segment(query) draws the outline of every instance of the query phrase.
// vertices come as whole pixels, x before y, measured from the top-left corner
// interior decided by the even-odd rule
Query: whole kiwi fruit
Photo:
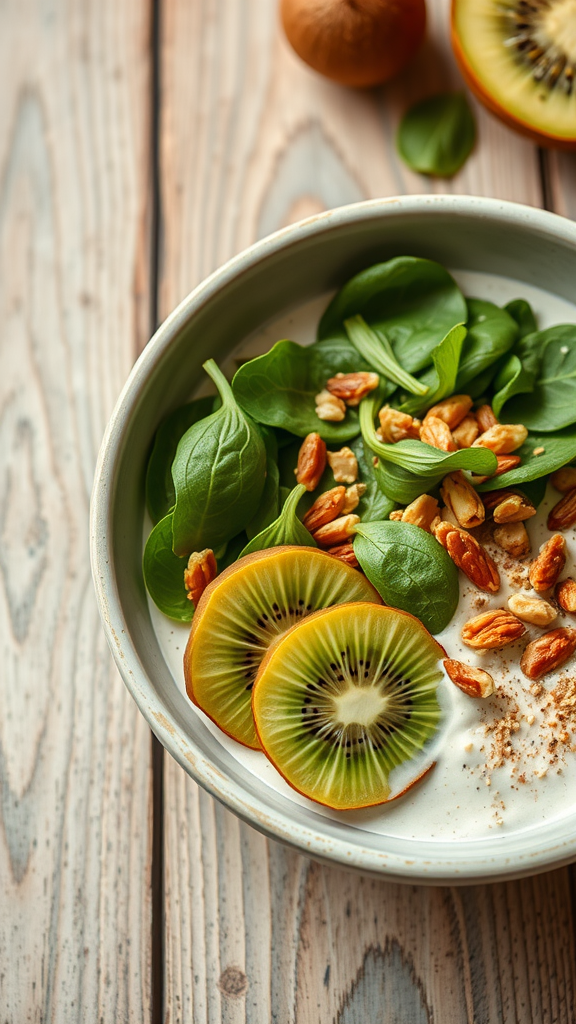
[[[281,19],[288,40],[299,57],[317,71],[340,84],[357,87],[367,87],[383,83],[394,77],[413,57],[423,39],[426,23],[425,0],[281,0],[280,7]]]

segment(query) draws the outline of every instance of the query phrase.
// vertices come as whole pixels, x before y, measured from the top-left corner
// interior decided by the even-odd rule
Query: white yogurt
[[[413,791],[395,803],[361,811],[337,813],[314,804],[315,810],[326,817],[343,819],[366,831],[406,838],[437,840],[479,839],[524,831],[572,812],[576,804],[576,733],[571,734],[572,747],[562,739],[553,751],[553,741],[563,730],[552,708],[545,707],[560,677],[575,676],[574,658],[563,671],[545,676],[544,685],[533,693],[518,666],[526,638],[503,651],[476,655],[463,645],[459,633],[465,621],[482,610],[505,606],[509,595],[521,589],[504,567],[508,557],[494,545],[488,548],[500,565],[503,586],[496,596],[481,595],[460,573],[461,600],[457,612],[448,628],[437,637],[449,656],[483,667],[493,675],[498,685],[497,694],[485,701],[468,698],[447,679],[440,698],[446,715],[437,746],[437,766]],[[465,294],[502,304],[520,296],[531,302],[541,328],[564,322],[576,322],[576,306],[526,284],[485,274],[455,271],[454,275]],[[306,345],[314,340],[317,324],[330,296],[324,295],[283,316],[246,338],[229,357],[223,367],[231,375],[236,368],[238,356],[249,357],[266,352],[275,341],[285,337]],[[194,708],[221,745],[260,781],[299,804],[311,804],[289,787],[261,753],[246,749],[220,732],[198,709]],[[149,600],[153,626],[176,686],[185,691],[182,660],[189,630],[166,619]],[[560,496],[550,490],[537,515],[526,523],[534,554],[549,535],[545,516]],[[511,750],[499,765],[497,735],[507,736],[506,723],[498,725],[511,708],[519,728],[510,734]],[[576,539],[573,529],[567,532],[568,560],[565,575],[574,575]],[[561,615],[549,628],[575,624],[571,616]],[[543,631],[528,626],[528,639],[533,639]],[[196,394],[210,391],[209,381]],[[527,579],[528,558],[523,572]],[[145,536],[151,526],[145,523]]]

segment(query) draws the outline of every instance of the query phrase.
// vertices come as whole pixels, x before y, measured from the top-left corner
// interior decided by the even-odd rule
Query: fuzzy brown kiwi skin
[[[258,683],[273,653],[287,637],[302,624],[297,623],[273,641],[269,648],[260,665],[254,684],[251,697],[252,711],[256,732],[262,750],[272,765],[292,789],[313,802],[333,810],[333,806],[302,791],[287,778],[265,748],[254,711],[254,698]],[[364,809],[390,803],[402,797],[427,776],[437,763],[435,759],[414,779],[400,792],[391,797],[375,801],[369,804],[351,804],[346,807],[338,807],[337,810],[342,811]],[[304,621],[308,621],[321,616],[332,610],[336,605],[309,614]],[[370,602],[349,602],[336,606],[343,609],[365,605],[370,608]],[[394,609],[397,613],[422,625],[420,621],[410,613],[398,609]],[[441,652],[446,653],[444,649],[435,638],[432,638]]]
[[[308,552],[312,550],[318,553],[317,549],[312,549],[302,545],[282,545],[251,553],[236,561],[212,581],[204,591],[195,609],[193,620],[183,659],[185,682],[187,695],[191,702],[203,712],[223,733],[249,749],[262,750],[261,744],[255,745],[243,743],[233,736],[203,708],[195,698],[192,677],[188,669],[189,654],[198,625],[201,620],[203,608],[207,605],[211,595],[218,587],[220,583],[248,564],[281,552],[299,550]],[[376,589],[372,587],[374,595],[374,604],[384,604]],[[342,562],[326,552],[321,552],[328,558]],[[279,639],[286,634],[280,634]]]
[[[452,0],[451,9],[451,41],[454,54],[461,73],[467,85],[481,103],[493,114],[511,128],[522,134],[538,145],[566,151],[576,151],[576,136],[571,140],[538,130],[514,115],[500,104],[486,89],[473,73],[461,44],[456,25],[456,10],[459,0]]]

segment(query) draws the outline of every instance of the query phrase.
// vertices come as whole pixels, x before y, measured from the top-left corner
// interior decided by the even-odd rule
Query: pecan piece
[[[469,529],[479,526],[485,520],[485,509],[481,498],[460,470],[446,476],[443,481],[440,493],[445,503],[451,510],[460,526]]]
[[[576,628],[556,628],[528,644],[521,658],[520,667],[523,673],[531,680],[538,680],[544,675],[558,668],[566,662],[576,649]]]
[[[569,613],[576,613],[576,582],[571,577],[557,584],[555,592],[556,599],[563,610]]]
[[[358,568],[359,564],[354,551],[353,542],[348,542],[327,549],[327,553],[332,555],[342,561],[354,568]]]
[[[480,432],[477,419],[475,415],[470,412],[452,432],[453,439],[460,449],[471,447],[478,436]]]
[[[423,494],[410,503],[404,510],[401,517],[402,521],[410,523],[430,532],[430,526],[432,522],[438,515],[438,503],[436,499],[427,494]]]
[[[576,488],[576,466],[565,466],[553,473],[550,478],[551,485],[558,491],[564,494]]]
[[[497,470],[490,476],[483,476],[473,475],[473,482],[478,485],[488,480],[501,475],[517,467],[521,462],[520,456],[512,455],[497,455]]]
[[[519,618],[524,621],[537,626],[544,627],[549,625],[557,616],[556,609],[548,602],[540,598],[531,597],[523,594],[518,593],[509,597],[508,604],[509,610]]]
[[[315,396],[315,411],[318,418],[324,421],[333,422],[340,422],[345,418],[346,412],[346,407],[345,403],[325,389]]]
[[[430,417],[435,417],[443,420],[451,430],[455,429],[464,419],[471,409],[473,402],[472,398],[467,395],[454,395],[447,398],[433,406],[427,411],[424,421]]]
[[[524,443],[528,434],[527,428],[521,424],[502,424],[498,423],[482,433],[473,443],[473,447],[485,447],[492,451],[497,455],[507,455],[514,451]]]
[[[339,373],[327,381],[326,388],[330,393],[346,403],[350,407],[356,407],[366,395],[379,386],[380,379],[377,373],[363,371],[345,374]]]
[[[555,534],[542,546],[538,555],[530,565],[529,578],[532,588],[538,592],[544,592],[555,585],[565,565],[566,559],[566,545],[564,537],[559,534]]]
[[[346,496],[346,489],[342,486],[337,486],[323,493],[317,498],[303,518],[303,525],[311,532],[332,521],[339,516],[343,508]]]
[[[340,517],[314,531],[313,536],[317,543],[324,548],[329,548],[340,545],[348,541],[354,535],[356,523],[360,522],[360,517],[354,514],[349,514]]]
[[[353,484],[356,480],[358,475],[358,463],[355,455],[349,447],[344,447],[337,452],[327,451],[327,459],[332,471],[334,478],[337,483]]]
[[[421,425],[420,421],[407,414],[392,408],[387,404],[380,409],[379,414],[380,428],[377,432],[380,439],[386,443],[395,443],[401,440],[410,439],[419,439]]]
[[[435,448],[449,452],[458,450],[453,438],[450,429],[443,419],[433,416],[429,416],[423,422],[420,431],[420,440]]]
[[[526,627],[515,615],[505,609],[493,609],[482,613],[467,622],[462,628],[461,635],[463,642],[469,646],[478,649],[500,649],[521,638],[526,633]]]
[[[523,522],[511,522],[497,526],[494,531],[494,540],[499,547],[515,558],[520,558],[530,552],[530,540]]]
[[[476,416],[480,431],[481,432],[486,432],[492,427],[498,424],[498,421],[490,405],[485,404],[476,409]]]
[[[466,694],[475,698],[485,698],[494,693],[495,686],[493,677],[487,672],[481,669],[467,665],[454,659],[444,659],[443,665],[451,681]]]
[[[342,508],[342,514],[347,514],[353,511],[358,505],[366,490],[366,484],[359,482],[357,482],[347,488],[345,494],[345,499]]]
[[[187,598],[197,606],[199,599],[206,588],[215,578],[217,574],[217,563],[212,549],[205,549],[200,552],[194,552],[190,555],[187,566],[184,572],[184,584],[187,591]]]
[[[466,531],[444,520],[434,525],[433,533],[436,538],[443,546],[458,568],[462,570],[472,583],[481,589],[495,594],[500,589],[500,578],[498,570],[493,560],[475,538]]]
[[[502,499],[494,508],[493,516],[496,523],[509,523],[522,522],[535,515],[537,511],[532,502],[521,494],[510,493],[502,496]]]
[[[326,465],[326,444],[317,433],[310,433],[304,440],[299,450],[297,467],[295,471],[297,482],[304,485],[309,492],[315,490],[319,483]]]
[[[391,511],[388,518],[392,521],[402,521],[403,517],[404,510],[402,509]]]
[[[553,530],[565,530],[572,526],[576,523],[576,487],[566,493],[562,499],[553,507],[548,516],[547,523],[548,529]]]

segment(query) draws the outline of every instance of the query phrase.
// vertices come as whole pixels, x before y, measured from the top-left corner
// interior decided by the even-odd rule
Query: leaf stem
[[[203,364],[203,368],[208,375],[212,380],[216,386],[222,400],[222,405],[226,404],[236,406],[237,404],[230,384],[219,367],[213,359],[210,359]]]
[[[372,330],[361,315],[357,315],[344,321],[344,326],[350,341],[362,356],[377,370],[390,380],[413,394],[424,395],[428,393],[429,387],[422,383],[401,367],[395,357],[390,343],[385,335],[381,332],[377,333]]]

